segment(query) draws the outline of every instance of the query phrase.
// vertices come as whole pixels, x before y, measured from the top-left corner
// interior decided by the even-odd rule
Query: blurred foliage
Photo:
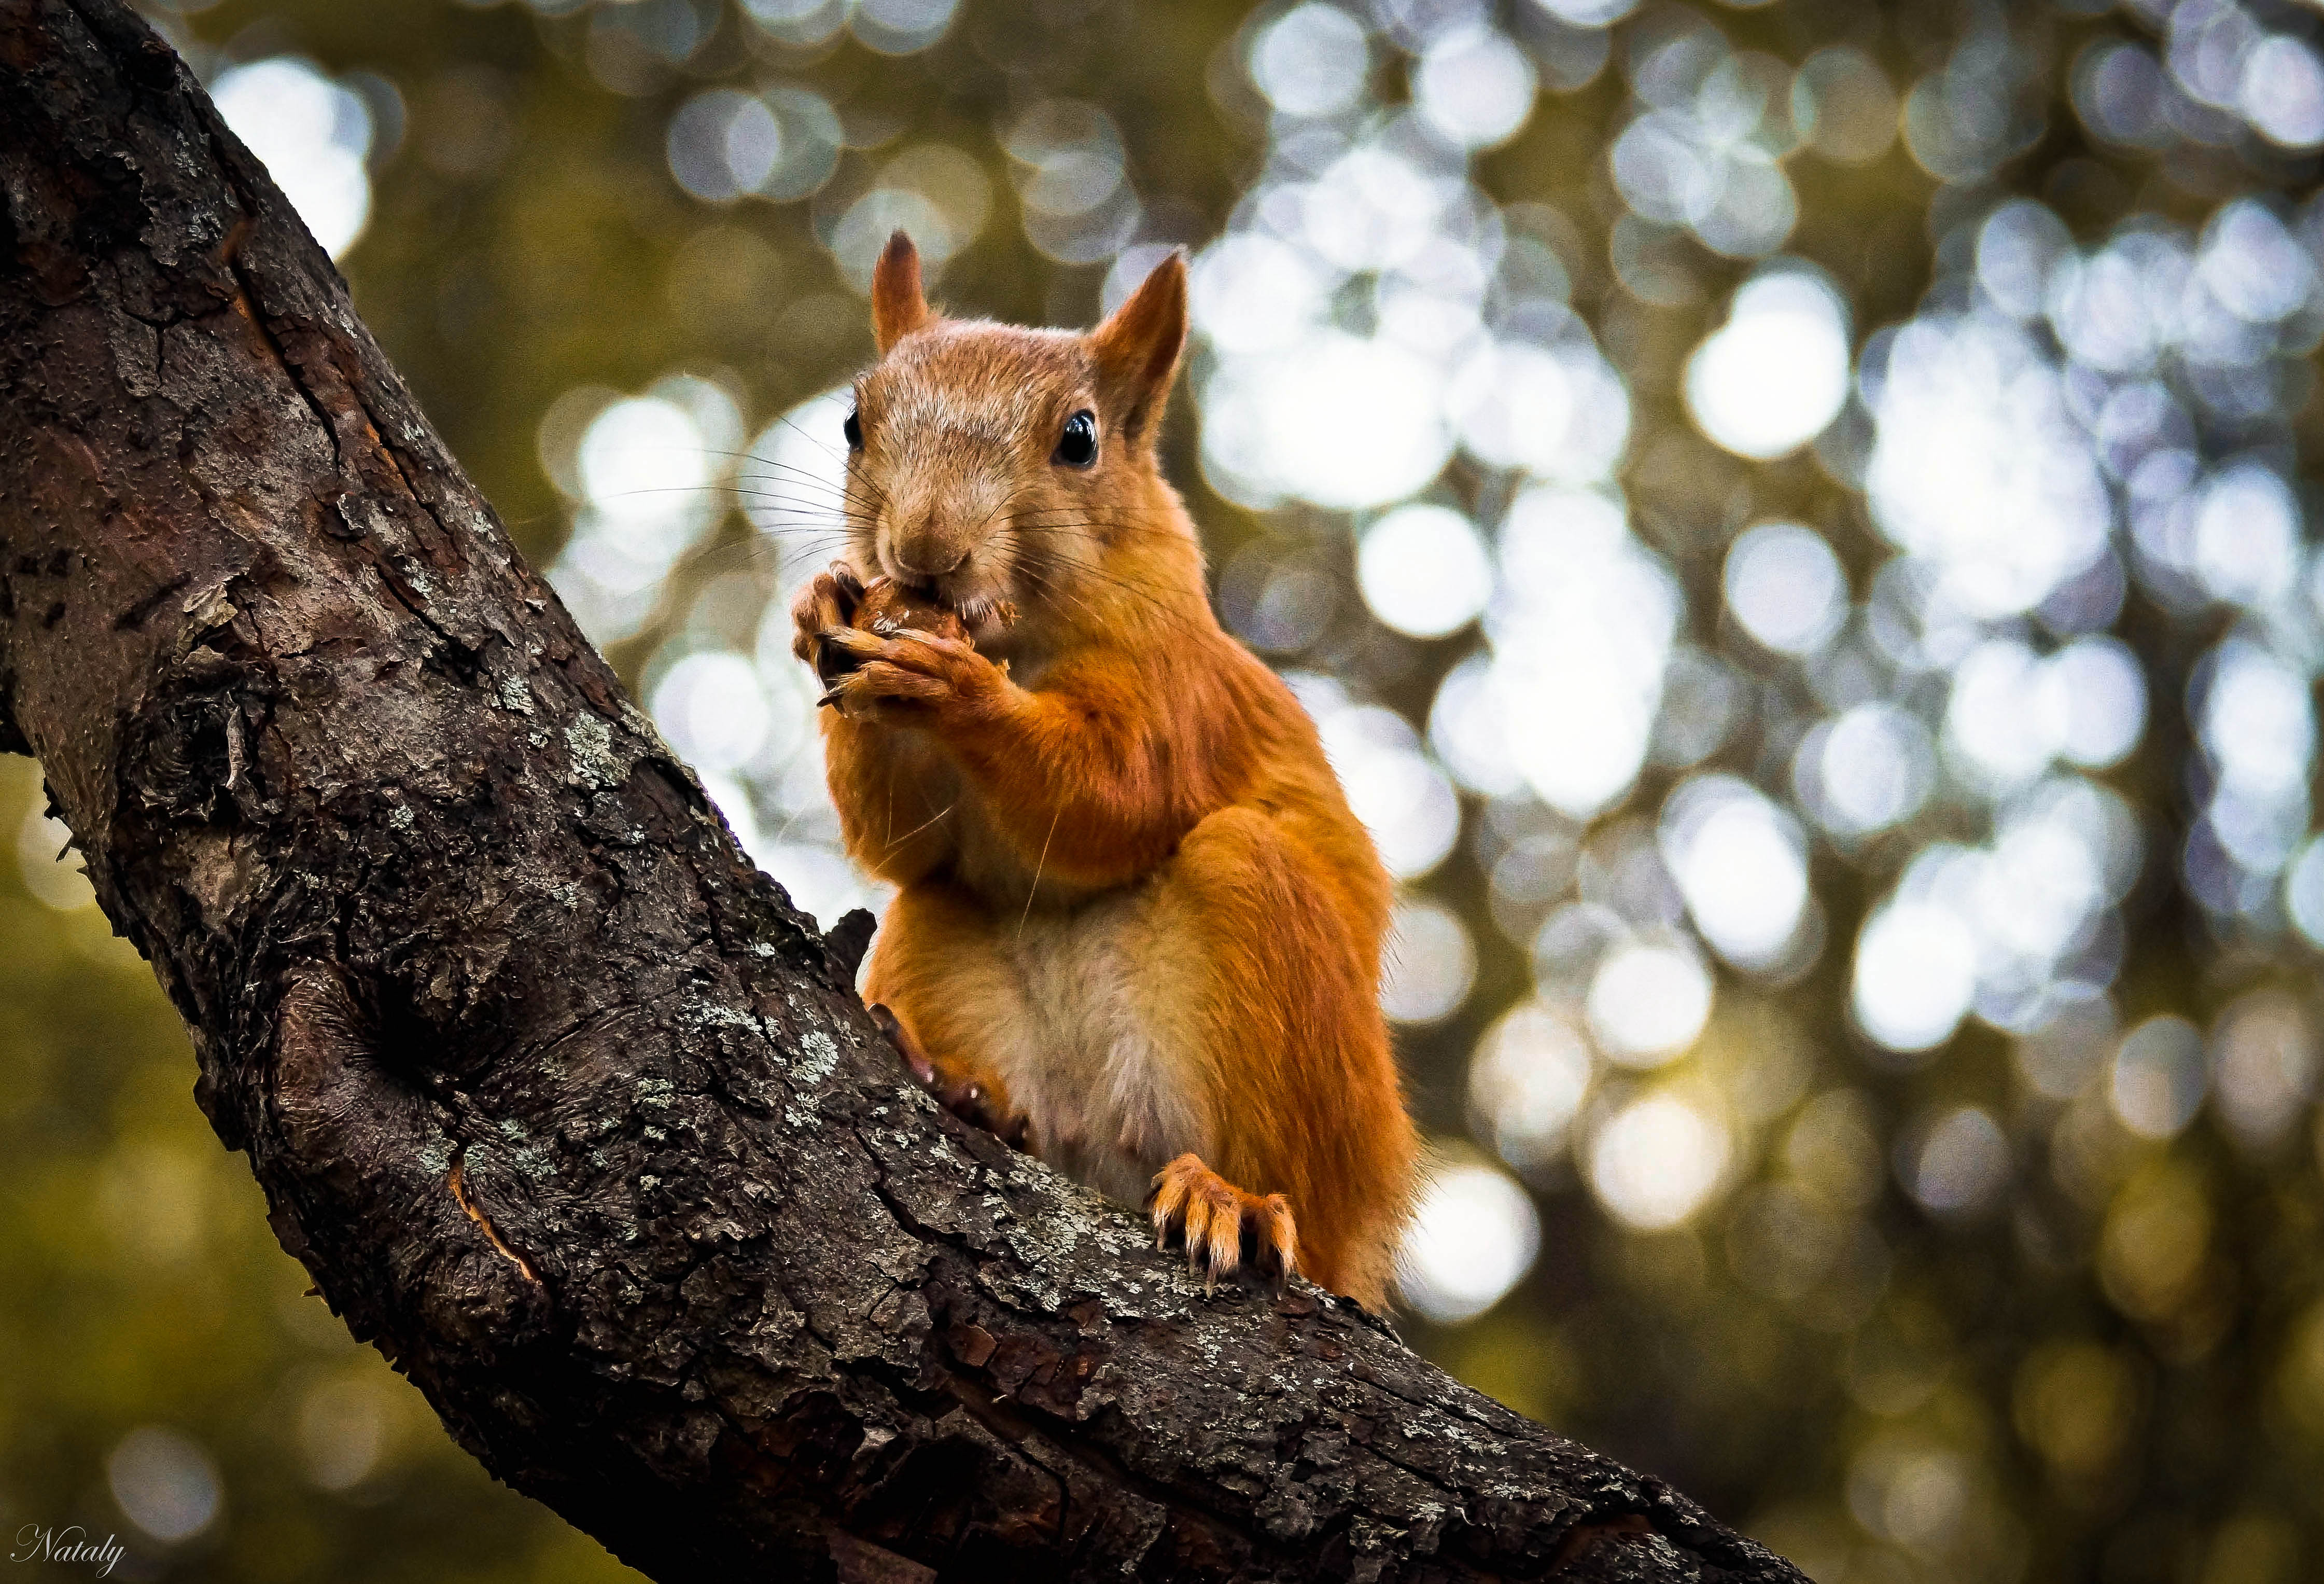
[[[763,612],[823,546],[815,496],[770,502],[747,461],[623,476],[691,502],[644,518],[581,475],[616,394],[659,393],[705,454],[763,443],[868,357],[862,239],[898,221],[952,230],[934,294],[962,310],[1083,325],[1167,243],[1200,249],[1194,371],[1166,448],[1209,542],[1223,613],[1298,682],[1409,885],[1408,956],[1451,968],[1404,984],[1400,1042],[1416,1113],[1478,1194],[1418,1256],[1482,1264],[1480,1314],[1408,1329],[1445,1366],[1519,1409],[1687,1490],[1825,1580],[2289,1581],[2324,1568],[2324,1287],[2313,982],[2324,875],[2306,840],[2313,770],[2319,315],[2317,16],[2277,0],[2034,4],[1380,0],[1341,12],[1104,0],[549,0],[180,3],[155,13],[208,80],[282,59],[344,90],[304,146],[349,149],[346,269],[359,306],[456,452],[682,747],[706,761],[724,739],[701,659],[752,655]],[[0,875],[0,1519],[121,1533],[124,1578],[573,1579],[622,1572],[590,1542],[482,1476],[407,1386],[326,1315],[188,1098],[193,1067],[171,1013],[64,866],[29,764],[0,764],[0,824],[23,860]],[[1400,437],[1270,475],[1304,431],[1364,428],[1326,389],[1283,412],[1251,407],[1274,369],[1323,347],[1235,331],[1221,236],[1296,235],[1282,211],[1363,137],[1460,192],[1425,217],[1484,269],[1452,330],[1505,351],[1406,482],[1333,490]],[[1526,645],[1591,612],[1532,605],[1516,564],[1529,477],[1615,503],[1616,548],[1597,547],[1614,650],[1654,624],[1639,742],[1600,794],[1558,792],[1579,737],[1512,770],[1447,715],[1462,665],[1482,654],[1536,695],[1620,693],[1623,675],[1525,671]],[[775,654],[718,793],[763,863],[819,909],[837,904],[810,749],[771,760],[801,703]],[[1778,254],[1834,304],[1847,386],[1791,444],[1737,439],[1812,384],[1812,325],[1720,390],[1689,371]],[[1359,565],[1385,506],[1409,496],[1462,518],[1418,542],[1444,565],[1491,537],[1495,613],[1429,637]],[[2013,987],[1959,964],[1966,852],[1992,930],[2055,897],[2008,892],[2057,851],[2009,831],[2071,837],[2117,867]],[[1690,872],[1688,808],[1738,808],[1787,932],[1747,950],[1751,905]],[[1314,322],[1376,346],[1420,271],[1351,247]],[[1831,735],[1850,719],[1893,733],[1873,815],[1840,797]],[[2098,538],[1983,606],[1943,584],[2035,555],[2084,507]],[[1767,520],[1806,524],[1842,576],[1828,630],[1788,637],[1823,552],[1743,535]],[[2107,730],[2105,635],[2135,656],[2139,715],[2113,746],[2076,747],[2077,720]],[[1541,415],[1526,379],[1582,394],[1564,449],[1493,434],[1499,410]],[[1987,412],[1942,406],[1945,346],[2000,361]],[[1988,493],[2002,533],[1984,541],[1959,477],[2049,435]],[[652,574],[605,594],[583,551],[626,533]],[[2292,295],[2206,332],[2187,281],[2211,270],[2215,301]],[[2058,713],[2060,742],[2011,764],[2016,716]],[[1543,497],[1555,577],[1578,496]],[[1633,1026],[1700,996],[1669,1051]],[[2018,255],[2035,258],[2034,303],[2003,312]],[[1627,1018],[1608,961],[1643,948]],[[1950,411],[1969,438],[1957,453],[1921,443]],[[2227,221],[2264,211],[2277,227],[2246,248]],[[2160,318],[2161,353],[2107,349]],[[1100,171],[1089,205],[1042,196]]]

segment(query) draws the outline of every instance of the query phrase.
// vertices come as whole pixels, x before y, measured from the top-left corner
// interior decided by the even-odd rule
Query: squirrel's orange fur
[[[1316,731],[1282,681],[1220,627],[1208,604],[1195,527],[1157,468],[1154,440],[1185,334],[1185,269],[1174,255],[1097,330],[1081,334],[942,319],[923,301],[916,255],[899,232],[879,261],[872,300],[880,360],[858,381],[848,487],[849,560],[803,592],[795,613],[801,657],[835,644],[862,662],[831,687],[824,724],[830,787],[854,859],[899,888],[866,967],[866,1000],[885,1005],[953,1095],[980,1092],[1039,1157],[1120,1200],[1151,1198],[1157,1228],[1215,1278],[1249,1258],[1278,1269],[1293,1262],[1323,1285],[1379,1307],[1407,1209],[1416,1149],[1376,992],[1391,884],[1326,762]],[[964,616],[973,642],[857,631],[849,620],[861,582],[882,575],[917,587]],[[1061,437],[1077,412],[1094,417],[1094,463]]]

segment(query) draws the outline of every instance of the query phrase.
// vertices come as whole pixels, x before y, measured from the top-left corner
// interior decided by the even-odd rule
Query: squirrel
[[[956,1109],[1111,1199],[1148,1205],[1159,1244],[1180,1240],[1206,1286],[1248,1268],[1280,1286],[1293,1270],[1379,1311],[1411,1200],[1416,1147],[1377,992],[1392,884],[1327,762],[1316,730],[1282,680],[1221,627],[1209,603],[1198,530],[1160,469],[1156,440],[1187,332],[1186,264],[1174,251],[1105,321],[1086,334],[945,317],[927,305],[913,244],[899,230],[878,258],[870,290],[877,361],[856,380],[846,421],[846,556],[802,588],[793,608],[795,653],[829,681],[822,718],[828,782],[851,857],[898,889],[864,967],[864,996],[923,1080]]]

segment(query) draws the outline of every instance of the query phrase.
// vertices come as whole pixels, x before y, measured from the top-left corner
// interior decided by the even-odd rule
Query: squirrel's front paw
[[[801,589],[791,607],[794,627],[793,651],[797,657],[822,670],[824,656],[823,634],[851,626],[866,588],[853,569],[843,561],[834,561]]]
[[[821,700],[852,719],[886,719],[900,724],[930,724],[948,712],[991,696],[1001,686],[1004,672],[966,642],[908,631],[890,638],[853,628],[835,628],[820,635],[822,644],[853,660],[854,667],[831,682]]]
[[[1208,1168],[1196,1155],[1185,1153],[1155,1175],[1148,1206],[1158,1246],[1167,1248],[1174,1238],[1183,1239],[1192,1272],[1203,1278],[1207,1291],[1248,1264],[1280,1292],[1296,1265],[1296,1234],[1288,1201],[1281,1193],[1260,1197],[1241,1190]]]

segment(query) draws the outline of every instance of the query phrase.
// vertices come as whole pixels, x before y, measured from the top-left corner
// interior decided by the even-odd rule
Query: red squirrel
[[[793,609],[796,653],[831,679],[822,716],[829,785],[852,857],[898,889],[865,965],[864,989],[925,1079],[1044,1161],[1118,1201],[1148,1201],[1158,1241],[1183,1240],[1195,1273],[1212,1284],[1246,1266],[1279,1282],[1293,1269],[1377,1311],[1383,1305],[1411,1195],[1416,1148],[1377,993],[1392,885],[1326,760],[1315,728],[1281,680],[1222,628],[1209,606],[1197,529],[1159,468],[1156,439],[1187,332],[1185,263],[1174,253],[1095,330],[1078,333],[944,317],[925,301],[917,252],[899,231],[879,257],[870,293],[878,361],[857,379],[845,430],[847,557],[803,589]],[[957,619],[950,633],[905,616],[864,619],[866,590],[899,590]]]

